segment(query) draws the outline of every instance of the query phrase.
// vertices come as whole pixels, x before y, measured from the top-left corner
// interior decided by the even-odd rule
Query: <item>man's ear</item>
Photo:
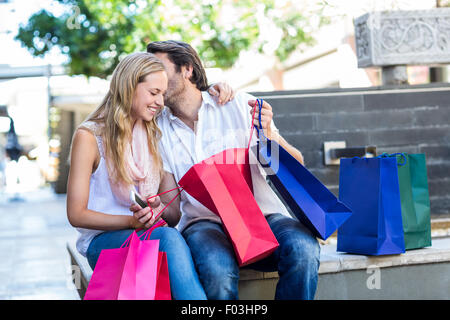
[[[182,69],[183,77],[186,79],[190,80],[191,77],[193,72],[193,67],[190,65],[185,65],[187,66],[183,66]]]

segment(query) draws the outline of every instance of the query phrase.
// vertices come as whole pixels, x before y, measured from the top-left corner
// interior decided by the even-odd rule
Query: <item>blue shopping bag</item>
[[[258,134],[261,134],[258,144],[253,149],[256,154],[257,158],[270,180],[286,203],[295,215],[315,236],[324,240],[336,231],[340,225],[349,218],[351,214],[351,210],[337,199],[332,192],[327,189],[317,178],[275,141],[265,138],[263,131],[257,128]],[[258,99],[260,122],[261,128],[261,113],[262,101]]]
[[[353,214],[338,230],[337,251],[360,254],[373,255],[399,254],[405,252],[400,195],[396,158],[356,158],[350,159],[341,159],[340,164],[339,199],[351,209]]]

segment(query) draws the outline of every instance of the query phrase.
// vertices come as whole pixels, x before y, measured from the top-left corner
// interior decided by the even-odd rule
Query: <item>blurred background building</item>
[[[87,77],[83,75],[70,75],[71,69],[66,67],[70,60],[67,54],[69,49],[63,46],[50,46],[43,57],[32,55],[16,37],[20,27],[30,26],[30,17],[41,10],[46,10],[57,16],[67,11],[67,6],[74,6],[65,25],[75,30],[86,27],[95,34],[94,26],[86,23],[75,2],[67,1],[59,2],[48,0],[2,0],[0,4],[0,42],[3,48],[0,52],[0,104],[5,106],[9,115],[14,119],[16,131],[24,151],[19,164],[23,169],[19,170],[20,179],[6,177],[7,167],[11,173],[15,165],[6,160],[4,153],[0,153],[2,159],[3,191],[13,194],[18,190],[17,180],[21,185],[20,190],[26,191],[51,183],[57,193],[65,193],[68,165],[67,161],[72,134],[77,126],[98,104],[108,89],[108,77]],[[234,61],[231,67],[225,68],[211,66],[207,70],[210,82],[225,81],[237,89],[252,92],[265,92],[285,90],[305,90],[325,88],[361,88],[381,85],[381,68],[358,68],[355,47],[353,19],[369,12],[388,10],[419,10],[448,5],[445,1],[425,0],[385,0],[337,1],[316,1],[321,6],[319,11],[313,1],[297,1],[305,17],[304,29],[309,32],[313,41],[301,43],[282,60],[274,54],[284,39],[279,26],[272,21],[282,20],[282,14],[289,16],[282,9],[293,4],[289,1],[278,1],[271,17],[260,4],[254,5],[254,19],[258,20],[261,28],[259,38],[260,48],[254,46],[241,51]],[[435,77],[431,66],[407,66],[408,84],[426,84],[434,81],[449,82],[449,66],[439,66],[439,78]],[[232,25],[239,29],[238,21],[234,21],[233,13],[243,9],[233,1],[223,1],[225,10],[220,22],[226,31]],[[44,37],[35,30],[32,50],[45,49]],[[0,121],[0,146],[4,145],[5,132],[9,129],[9,122],[3,117]],[[142,1],[128,1],[128,7],[135,12],[147,7],[150,2]],[[216,32],[205,22],[201,27],[204,34]],[[98,7],[111,8],[111,1],[99,1]],[[203,5],[218,6],[219,1],[202,1]],[[58,45],[60,40],[53,37],[47,41]],[[111,44],[111,55],[116,55],[117,48]],[[177,12],[166,12],[167,15],[177,17]],[[179,33],[173,32],[173,38],[181,37]],[[287,28],[288,33],[298,32]]]
[[[450,215],[450,93],[449,64],[408,63],[390,68],[380,66],[358,67],[361,39],[355,41],[354,19],[369,13],[403,12],[404,21],[387,30],[385,36],[395,42],[408,42],[410,48],[427,47],[436,39],[446,55],[450,53],[450,16],[438,20],[438,32],[430,31],[424,19],[410,17],[404,10],[425,10],[441,7],[450,10],[450,0],[97,0],[0,0],[0,238],[0,299],[78,299],[72,279],[80,272],[79,264],[68,260],[67,245],[73,243],[78,234],[66,218],[65,197],[71,139],[76,128],[99,103],[109,88],[109,76],[120,58],[129,53],[144,50],[149,41],[173,39],[191,43],[202,56],[210,82],[225,81],[238,90],[250,92],[270,102],[274,109],[274,119],[282,135],[303,152],[307,168],[337,196],[339,185],[339,159],[331,159],[330,145],[373,152],[426,153],[431,208],[433,247],[396,257],[390,256],[383,262],[382,291],[366,287],[369,271],[362,267],[365,263],[378,264],[373,258],[356,260],[348,255],[357,269],[345,264],[346,273],[335,272],[343,266],[341,255],[332,261],[327,258],[321,265],[326,270],[319,283],[319,298],[392,299],[446,299],[448,294]],[[395,70],[399,71],[400,84],[395,83]],[[6,151],[12,143],[17,153]],[[265,286],[253,291],[268,293]]]

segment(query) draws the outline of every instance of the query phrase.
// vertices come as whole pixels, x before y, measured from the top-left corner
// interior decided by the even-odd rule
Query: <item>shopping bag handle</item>
[[[154,224],[154,225],[139,236],[138,236],[141,240],[143,236],[145,241],[146,240],[150,237],[151,232],[155,229],[167,223],[163,220],[161,220]],[[142,230],[144,228],[138,228],[132,233],[130,235],[120,247],[121,248],[123,248],[128,247],[131,240],[132,236],[134,232],[138,232]]]
[[[403,166],[406,164],[407,158],[405,153],[399,153],[389,154],[385,152],[375,158],[384,158],[393,157],[399,155],[401,155],[403,160],[402,162],[398,162],[397,160],[397,165],[399,166]],[[356,156],[352,158],[352,163],[353,163],[355,159],[361,159],[359,160],[366,159],[370,159],[366,157],[360,157]]]
[[[253,111],[251,123],[250,135],[248,145],[247,150],[249,150],[251,142],[253,135],[254,128],[255,126],[253,125],[254,119],[256,112],[256,106]]]
[[[397,165],[400,166],[404,166],[406,164],[407,160],[406,154],[404,153],[396,153],[390,154],[385,152],[378,156],[378,158],[395,157],[398,155],[402,156],[403,162],[398,162]]]
[[[365,157],[362,158],[357,156],[355,156],[351,158],[352,163],[354,163],[356,159],[362,160],[365,159],[369,159]]]
[[[248,144],[247,150],[249,150],[251,142],[253,136],[253,132],[256,127],[258,138],[259,136],[259,130],[258,126],[253,124],[254,122],[256,111],[256,105],[259,107],[259,124],[262,129],[261,118],[261,112],[263,101],[262,99],[258,99],[257,98],[255,107],[252,115],[251,126],[250,136]],[[268,141],[268,139],[264,134],[264,132],[263,131],[263,135]]]
[[[165,191],[156,195],[146,198],[146,200],[152,214],[152,218],[154,215],[154,213],[152,207],[150,206],[149,199],[150,199],[175,190],[180,189],[180,190],[175,197],[171,199],[169,203],[159,212],[155,219],[158,219],[162,214],[165,209],[178,197],[183,190],[183,187],[181,186],[179,187],[177,187],[170,190]]]
[[[177,189],[181,189],[177,194],[159,213],[156,217],[155,219],[157,219],[161,216],[163,212],[176,198],[182,191],[184,189],[181,187],[177,187],[147,198],[146,199],[148,205],[152,214],[152,219],[154,215],[154,213],[151,206],[150,207],[149,199],[153,198],[160,195],[170,192]],[[166,224],[166,222],[162,219],[156,223],[139,237],[140,238],[144,236],[144,240],[150,237],[151,231],[160,226]],[[120,248],[122,248],[128,246],[131,239],[132,233],[125,241]],[[139,228],[134,231],[138,232],[140,231],[144,228]]]
[[[256,101],[257,105],[259,108],[259,126],[260,127],[256,126],[255,127],[257,131],[257,135],[260,139],[260,140],[265,142],[269,147],[271,140],[265,136],[263,127],[262,126],[261,114],[262,109],[263,101],[262,99],[257,99]],[[259,150],[256,155],[259,162],[262,167],[271,167],[271,162],[264,164],[260,161],[260,157]],[[269,148],[267,149],[268,153],[268,157],[271,157],[271,149]],[[265,139],[261,139],[260,132],[260,128],[261,130],[262,135]],[[259,143],[258,141],[258,151],[259,149]]]
[[[166,224],[166,222],[162,219],[156,223],[150,228],[143,233],[144,234],[141,234],[140,238],[144,240],[149,240],[151,234],[153,230],[157,228]]]
[[[259,108],[259,118],[258,116],[259,124],[259,129],[258,126],[255,126],[258,134],[258,137],[260,132],[259,130],[261,129],[261,132],[266,141],[270,139],[265,136],[264,131],[262,125],[261,114],[263,102],[263,99],[257,99],[257,104]]]

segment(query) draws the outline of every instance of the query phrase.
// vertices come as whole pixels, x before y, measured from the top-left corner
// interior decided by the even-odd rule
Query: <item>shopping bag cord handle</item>
[[[150,228],[143,233],[140,237],[142,239],[141,237],[143,237],[143,240],[149,240],[151,234],[153,230],[167,223],[162,219],[156,223]]]
[[[269,140],[266,136],[265,137],[264,131],[262,127],[261,112],[262,111],[263,99],[257,99],[257,103],[259,108],[259,129],[257,125],[256,127],[255,125],[258,135],[259,136],[260,131],[258,130],[261,129],[261,132],[266,141]]]
[[[154,224],[154,225],[139,236],[137,237],[141,238],[144,237],[144,240],[148,240],[146,239],[149,238],[152,231],[158,227],[159,227],[165,224],[166,222],[163,220],[161,220]],[[133,233],[130,234],[130,235],[124,242],[120,247],[120,248],[124,248],[129,246]],[[144,228],[138,228],[140,229],[137,229],[133,232],[138,232]]]
[[[180,190],[175,197],[173,197],[167,205],[160,211],[156,217],[157,220],[162,214],[165,209],[178,197],[183,190],[183,187],[181,186],[165,191],[156,195],[146,198],[146,200],[151,211],[152,215],[153,218],[154,214],[152,207],[150,206],[149,199],[150,199],[175,190],[180,189]]]
[[[177,194],[160,212],[156,217],[156,219],[158,219],[166,208],[175,200],[182,191],[184,187],[177,187],[170,190],[165,191],[156,195],[146,198],[149,207],[152,214],[152,219],[154,215],[154,213],[150,205],[149,200],[150,199],[163,194],[179,189],[181,189]],[[150,238],[149,237],[152,230],[162,225],[166,224],[166,221],[162,220],[159,221],[146,231],[140,236],[139,237],[140,239],[143,235],[145,239]],[[120,248],[122,248],[128,246],[132,235],[130,235],[125,241]],[[138,232],[144,228],[139,228],[134,231]]]
[[[251,127],[249,140],[247,150],[249,150],[251,142],[253,135],[254,128],[257,127],[253,124],[254,122],[254,120],[256,112],[256,105],[253,111],[251,123]],[[258,104],[258,100],[257,98],[257,102]]]
[[[404,166],[406,164],[407,160],[406,154],[404,152],[402,153],[396,153],[390,154],[385,152],[378,156],[378,158],[391,157],[393,157],[399,155],[402,157],[403,161],[396,164],[399,166]]]
[[[403,166],[406,164],[407,160],[406,154],[404,153],[396,153],[390,154],[385,152],[375,158],[384,158],[393,157],[398,155],[402,156],[403,161],[401,162],[397,161],[397,165],[399,166]],[[369,159],[365,157],[360,157],[356,156],[352,158],[352,163],[353,163],[355,159]]]

